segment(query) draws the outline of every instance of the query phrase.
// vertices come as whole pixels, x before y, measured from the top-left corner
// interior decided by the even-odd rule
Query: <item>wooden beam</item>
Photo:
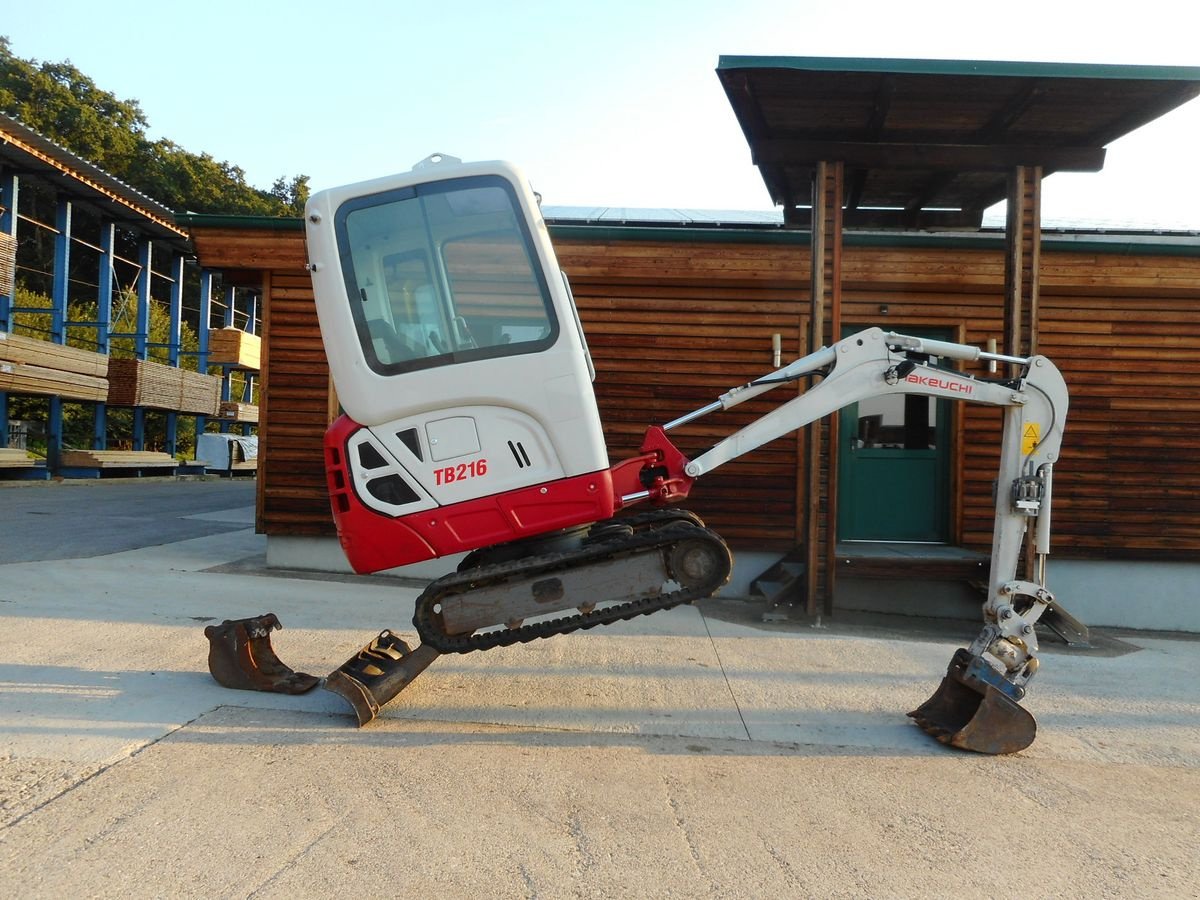
[[[1017,166],[1039,166],[1060,171],[1096,172],[1102,169],[1106,152],[1104,147],[1050,147],[1034,145],[934,144],[920,143],[801,140],[785,139],[762,139],[753,145],[753,162],[759,166],[809,166],[824,160],[839,160],[847,166],[894,169],[945,169],[959,171],[1007,171]]]

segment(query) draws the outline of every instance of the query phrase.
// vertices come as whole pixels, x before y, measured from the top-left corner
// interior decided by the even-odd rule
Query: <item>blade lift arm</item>
[[[1049,553],[1052,471],[1059,454],[1068,405],[1067,388],[1059,370],[1044,356],[1026,358],[990,353],[973,346],[913,337],[871,328],[837,342],[726,393],[712,403],[662,426],[648,428],[640,454],[613,467],[614,484],[621,506],[643,501],[664,505],[684,499],[696,479],[765,444],[861,400],[895,394],[912,394],[995,406],[1005,409],[1001,453],[995,500],[995,518],[988,596],[983,606],[984,628],[968,650],[988,664],[978,675],[1014,700],[1020,700],[1038,665],[1035,623],[1055,601],[1045,584],[1045,561]],[[783,384],[819,376],[821,381],[690,460],[670,442],[667,432],[717,411],[728,409]],[[985,360],[1014,365],[1019,373],[1011,379],[986,380],[934,364],[930,358],[967,361]],[[1021,550],[1028,528],[1034,528],[1034,580],[1017,578]]]

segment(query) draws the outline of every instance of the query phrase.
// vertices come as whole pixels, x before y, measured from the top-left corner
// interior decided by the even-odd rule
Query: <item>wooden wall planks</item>
[[[1087,557],[1193,559],[1200,550],[1200,334],[1200,258],[1181,254],[1148,255],[1090,248],[1042,250],[1039,347],[1064,370],[1072,393],[1072,409],[1057,481],[1054,552]],[[635,452],[645,428],[704,405],[728,388],[770,370],[771,334],[782,334],[785,360],[798,355],[808,304],[808,246],[730,242],[556,237],[555,240],[561,263],[571,278],[598,372],[596,388],[612,460]],[[286,247],[257,246],[242,268],[266,267],[259,527],[270,534],[333,534],[323,476],[322,436],[330,416],[330,387],[309,284],[294,234],[285,233]],[[1003,249],[850,245],[844,248],[842,316],[845,327],[952,328],[972,345],[1003,337]],[[785,438],[706,477],[689,504],[737,546],[785,550],[796,540],[799,436]],[[1000,412],[961,404],[954,415],[961,451],[955,488],[955,540],[969,547],[987,549],[992,529],[992,482],[999,452]],[[775,404],[771,395],[714,415],[676,432],[683,451],[694,454]],[[220,245],[222,260],[237,263],[236,241]],[[272,240],[264,231],[253,242]]]

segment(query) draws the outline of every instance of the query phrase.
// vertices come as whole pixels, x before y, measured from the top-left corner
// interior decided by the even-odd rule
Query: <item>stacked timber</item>
[[[112,405],[146,407],[211,416],[217,415],[220,407],[220,379],[210,376],[144,360],[113,359],[109,365],[109,386],[107,402]]]
[[[102,450],[63,450],[60,456],[60,466],[64,468],[151,468],[174,467],[178,465],[178,461],[169,453],[152,451]]]
[[[15,280],[17,241],[14,235],[0,231],[0,295],[12,296],[15,291]]]
[[[107,376],[109,357],[97,353],[51,342],[0,331],[0,391],[18,394],[32,394],[58,396],[68,400],[105,401],[108,390]]]
[[[232,327],[210,332],[209,363],[216,365],[230,365],[238,368],[257,371],[261,365],[261,340],[258,336]]]
[[[221,382],[219,378],[187,370],[177,369],[180,385],[180,398],[178,410],[199,415],[214,415],[219,413],[220,405]]]
[[[25,467],[35,465],[35,460],[29,457],[26,451],[18,448],[0,448],[0,468]]]
[[[231,401],[223,401],[220,405],[220,417],[224,420],[235,422],[241,424],[257,424],[259,420],[259,411],[256,405]]]

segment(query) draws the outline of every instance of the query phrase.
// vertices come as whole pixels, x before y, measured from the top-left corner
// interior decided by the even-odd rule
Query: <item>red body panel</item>
[[[362,426],[343,415],[330,426],[325,437],[326,471],[333,515],[343,550],[355,572],[368,573],[610,518],[616,510],[611,471],[604,470],[397,517],[377,512],[364,505],[356,493],[347,463],[346,440]]]

